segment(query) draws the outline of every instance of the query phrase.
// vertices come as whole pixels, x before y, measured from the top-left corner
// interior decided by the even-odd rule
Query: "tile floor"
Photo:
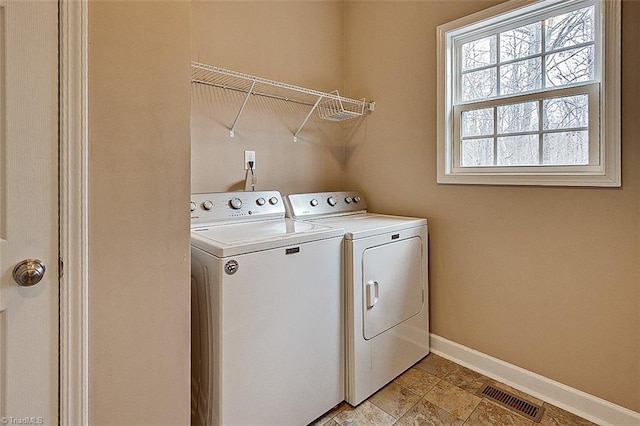
[[[509,387],[436,355],[431,354],[355,408],[345,403],[339,405],[314,422],[312,426],[339,426],[436,425],[481,425],[494,426],[498,425],[529,426],[574,426],[593,425],[595,424]],[[476,395],[476,391],[485,383],[489,383],[494,386],[513,393],[533,404],[544,405],[545,411],[540,423],[536,423],[506,408]]]

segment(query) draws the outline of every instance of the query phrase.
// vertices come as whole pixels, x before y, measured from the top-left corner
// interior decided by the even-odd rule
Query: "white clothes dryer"
[[[344,400],[344,333],[341,276],[341,258],[339,254],[343,231],[318,224],[285,218],[284,202],[277,191],[192,194],[191,201],[192,369],[192,425],[303,425],[309,423]]]
[[[428,236],[426,219],[368,213],[364,197],[359,192],[331,192],[288,195],[285,199],[288,217],[345,230],[343,246],[344,258],[344,274],[346,293],[346,326],[347,348],[346,401],[353,405],[357,405],[405,371],[429,353],[428,296]]]

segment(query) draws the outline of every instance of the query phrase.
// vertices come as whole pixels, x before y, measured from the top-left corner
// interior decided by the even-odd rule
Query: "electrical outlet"
[[[247,170],[249,169],[249,161],[253,161],[253,168],[255,171],[256,167],[256,156],[255,151],[246,151],[245,149],[244,154],[244,169]]]

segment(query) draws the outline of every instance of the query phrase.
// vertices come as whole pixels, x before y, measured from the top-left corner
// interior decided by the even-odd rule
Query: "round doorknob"
[[[13,278],[19,286],[27,287],[32,286],[41,281],[45,273],[45,266],[39,259],[26,259],[17,264],[13,270]]]

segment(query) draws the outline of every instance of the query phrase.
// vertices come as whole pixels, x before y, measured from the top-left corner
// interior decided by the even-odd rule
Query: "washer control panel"
[[[304,218],[308,219],[322,216],[351,214],[366,211],[367,207],[363,197],[358,191],[342,191],[340,192],[329,192],[296,194],[292,194],[285,197],[285,201],[287,210],[287,216],[294,218]]]
[[[281,194],[277,191],[256,191],[252,192],[235,192],[203,193],[191,194],[190,206],[192,227],[221,222],[238,221],[249,221],[281,218],[285,217],[285,206]]]

